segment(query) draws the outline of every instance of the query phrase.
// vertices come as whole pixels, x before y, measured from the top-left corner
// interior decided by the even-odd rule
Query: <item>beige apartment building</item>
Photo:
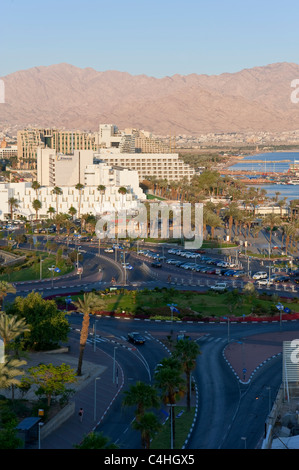
[[[95,134],[78,131],[69,131],[54,129],[43,129],[29,128],[17,132],[18,169],[36,169],[37,161],[37,147],[42,149],[49,148],[54,150],[58,153],[71,154],[76,150],[96,150]]]
[[[99,149],[98,153],[93,154],[96,160],[103,161],[110,166],[116,166],[137,171],[139,176],[140,181],[144,180],[149,176],[154,176],[158,179],[165,179],[168,181],[179,181],[186,177],[189,182],[195,173],[195,170],[181,159],[177,153],[122,153],[117,149]]]

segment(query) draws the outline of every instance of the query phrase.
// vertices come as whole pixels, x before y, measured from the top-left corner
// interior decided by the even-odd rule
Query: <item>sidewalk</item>
[[[84,363],[87,362],[95,367],[89,367],[89,377],[85,379],[71,401],[75,401],[75,413],[64,423],[57,429],[44,439],[41,440],[41,449],[73,449],[75,444],[79,444],[82,440],[84,436],[94,429],[104,418],[111,405],[123,386],[124,382],[123,372],[118,363],[116,363],[118,374],[118,386],[113,383],[113,358],[98,348],[94,353],[92,345],[87,345],[85,349],[83,362],[82,373],[85,374]],[[70,355],[78,360],[78,342],[72,342],[71,346]],[[78,413],[81,406],[84,411],[82,422],[80,420]],[[94,419],[95,389],[96,387],[96,420]],[[69,362],[66,357],[65,363]]]

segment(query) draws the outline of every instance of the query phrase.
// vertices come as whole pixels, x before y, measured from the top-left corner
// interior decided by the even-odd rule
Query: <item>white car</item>
[[[273,284],[273,280],[270,279],[270,280],[267,278],[263,279],[259,279],[255,282],[259,285],[268,285]]]
[[[104,252],[110,253],[113,253],[115,251],[111,248],[106,248],[105,247]]]
[[[254,279],[266,279],[268,276],[269,275],[265,272],[259,272],[255,273],[252,277]]]
[[[210,289],[215,291],[222,292],[226,290],[227,288],[227,284],[225,283],[216,283],[216,284],[210,287]]]

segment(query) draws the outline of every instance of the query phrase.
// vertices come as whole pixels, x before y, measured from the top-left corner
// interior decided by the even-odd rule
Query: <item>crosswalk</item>
[[[205,335],[204,335],[198,338],[196,341],[202,343],[208,343],[212,342],[217,343],[221,342],[222,343],[227,343],[227,338],[225,337],[216,337],[209,334]]]

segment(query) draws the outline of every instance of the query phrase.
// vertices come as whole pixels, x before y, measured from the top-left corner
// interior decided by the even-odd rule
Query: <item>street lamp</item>
[[[38,449],[41,449],[41,441],[40,434],[40,430],[44,423],[42,422],[38,422]]]
[[[42,259],[42,255],[40,255],[40,280],[42,280],[42,264],[44,260]]]
[[[94,391],[94,421],[96,421],[96,381],[101,379],[99,378],[101,377],[97,377],[95,378]]]
[[[244,440],[244,449],[246,449],[246,441],[247,437],[241,437],[241,440]]]

